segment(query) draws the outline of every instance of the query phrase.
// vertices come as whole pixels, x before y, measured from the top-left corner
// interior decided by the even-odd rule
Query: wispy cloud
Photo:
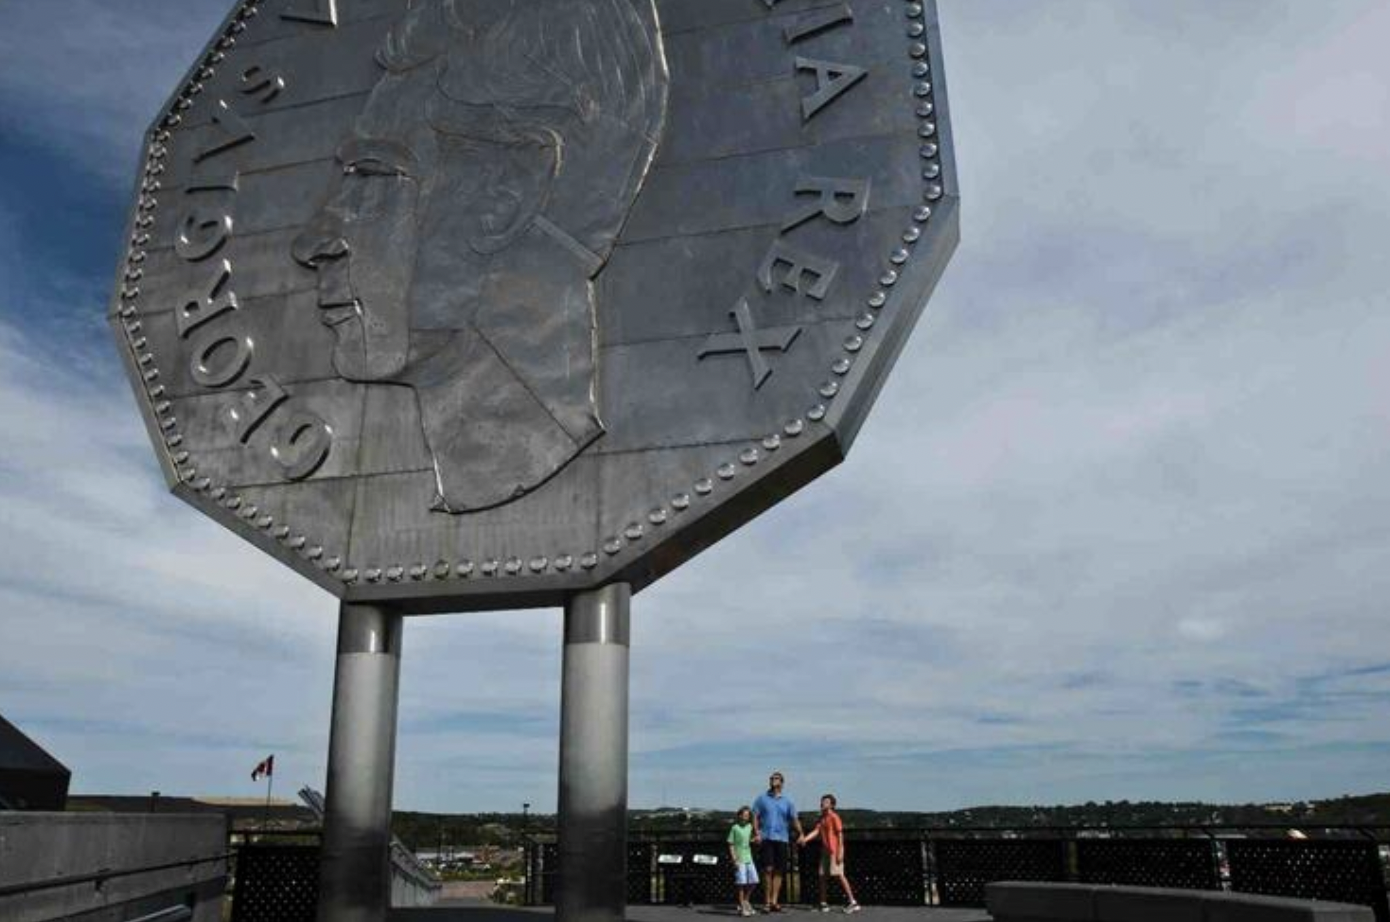
[[[175,5],[155,0],[125,0],[117,4],[94,0],[8,3],[0,14],[0,58],[7,63],[0,71],[0,128],[27,137],[125,189],[132,179],[140,136],[226,14],[229,4],[217,0],[183,0]]]
[[[1390,594],[1390,274],[1384,268],[1390,69],[1376,43],[1390,16],[1375,0],[1024,4],[981,0],[942,5],[965,200],[965,242],[847,464],[637,598],[633,652],[633,794],[635,803],[739,804],[776,765],[802,794],[833,788],[846,803],[899,807],[1157,797],[1245,800],[1313,797],[1384,785]],[[16,204],[0,221],[0,524],[0,705],[75,767],[79,790],[238,792],[253,762],[274,747],[293,780],[320,784],[332,666],[334,603],[165,495],[113,358],[95,338],[107,265],[64,265],[57,242],[37,247]],[[401,806],[458,809],[553,804],[559,667],[559,613],[527,612],[416,620],[406,626],[398,795]],[[220,5],[44,1],[0,10],[0,156],[20,145],[56,152],[58,179],[110,190],[128,167],[139,130],[220,17]],[[95,61],[92,79],[54,84],[37,65],[56,59]]]

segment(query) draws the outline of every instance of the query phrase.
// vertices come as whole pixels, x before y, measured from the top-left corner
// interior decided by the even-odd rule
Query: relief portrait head
[[[412,388],[435,470],[437,510],[463,512],[494,507],[540,486],[604,433],[597,405],[595,280],[603,270],[655,156],[666,108],[667,78],[652,0],[413,0],[376,53],[381,75],[354,125],[336,149],[340,174],[323,207],[293,242],[293,258],[317,273],[320,318],[334,333],[333,367],[346,380]]]

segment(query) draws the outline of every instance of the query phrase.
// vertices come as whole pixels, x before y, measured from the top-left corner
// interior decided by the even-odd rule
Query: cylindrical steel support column
[[[557,922],[621,922],[626,911],[626,857],[630,585],[618,583],[572,597],[565,610],[561,714],[558,830],[560,862],[556,900]]]
[[[320,881],[318,922],[385,922],[392,888],[389,850],[402,626],[402,616],[380,606],[344,604],[341,608],[331,724]]]

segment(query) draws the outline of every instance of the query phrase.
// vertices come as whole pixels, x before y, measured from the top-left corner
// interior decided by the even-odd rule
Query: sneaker
[[[830,912],[830,906],[826,903],[821,903],[819,906],[819,912],[824,913]]]
[[[847,914],[853,914],[858,912],[861,910],[861,906],[857,902],[853,902],[846,906],[844,912]]]

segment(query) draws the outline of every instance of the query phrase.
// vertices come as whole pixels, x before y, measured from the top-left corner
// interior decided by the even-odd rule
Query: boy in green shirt
[[[743,806],[738,810],[735,822],[731,828],[727,838],[734,871],[739,903],[739,912],[741,916],[753,916],[755,912],[750,901],[751,895],[759,880],[752,854],[751,845],[754,829],[752,822],[751,807]]]

